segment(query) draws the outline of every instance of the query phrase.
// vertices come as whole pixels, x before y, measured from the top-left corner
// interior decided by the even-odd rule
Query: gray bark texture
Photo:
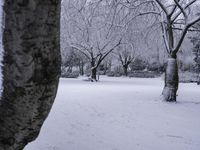
[[[48,115],[54,101],[57,91],[60,73],[60,6],[61,0],[5,0],[4,5],[4,22],[3,43],[4,49],[3,68],[3,91],[0,103],[0,150],[21,150],[30,142],[36,139],[40,131],[42,124]]]
[[[162,93],[164,101],[173,102],[177,101],[176,100],[176,94],[178,89],[178,85],[179,81],[178,72],[177,59],[175,58],[168,58],[166,70],[165,75],[165,85]]]

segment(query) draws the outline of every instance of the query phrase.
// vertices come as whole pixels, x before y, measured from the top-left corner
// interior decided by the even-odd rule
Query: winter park
[[[200,0],[61,0],[15,0],[1,0],[1,36],[0,52],[1,66],[0,83],[1,87],[0,112],[0,150],[200,150],[200,144],[200,46]]]

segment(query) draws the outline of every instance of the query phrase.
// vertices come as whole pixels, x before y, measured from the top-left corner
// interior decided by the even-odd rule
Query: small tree
[[[117,51],[118,58],[119,56],[119,61],[120,61],[123,68],[124,74],[124,76],[128,76],[128,68],[131,63],[133,63],[133,62],[135,59],[136,58],[134,48],[132,44],[122,44],[119,48],[118,53]]]
[[[79,61],[79,57],[78,56],[73,49],[72,49],[68,51],[64,57],[63,55],[63,63],[62,63],[64,67],[68,68],[67,69],[67,72],[71,73],[73,69],[73,67],[78,66]]]
[[[87,62],[87,60],[85,56],[83,54],[76,50],[72,48],[68,47],[69,50],[64,51],[62,55],[62,67],[64,67],[64,69],[67,68],[67,72],[70,73],[72,73],[73,69],[73,67],[78,67],[79,69],[79,71],[80,75],[84,75],[84,67]]]

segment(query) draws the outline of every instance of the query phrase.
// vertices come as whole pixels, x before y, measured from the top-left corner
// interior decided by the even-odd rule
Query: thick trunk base
[[[165,101],[172,102],[176,102],[176,92],[177,92],[174,88],[170,88],[166,86],[166,88],[165,86],[162,93],[163,97],[164,102]]]
[[[176,92],[177,94],[179,80],[178,75],[178,71],[177,60],[173,58],[169,58],[167,64],[165,75],[165,85],[162,93],[163,97],[164,102],[165,101],[172,102],[176,102]]]

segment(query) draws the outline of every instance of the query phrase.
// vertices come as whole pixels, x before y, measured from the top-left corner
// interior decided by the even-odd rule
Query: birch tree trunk
[[[165,85],[162,93],[163,95],[163,99],[166,101],[171,102],[175,102],[176,100],[176,95],[178,88],[179,81],[178,72],[177,60],[176,57],[172,58],[171,56],[170,58],[168,58],[166,69],[165,76]]]
[[[5,53],[4,51],[3,70],[3,90],[2,97],[0,101],[0,150],[21,150],[30,142],[36,139],[40,131],[42,124],[48,115],[54,101],[56,95],[60,73],[60,4],[60,0],[5,0],[4,9],[5,16],[4,17],[5,22],[4,25],[3,42]]]

